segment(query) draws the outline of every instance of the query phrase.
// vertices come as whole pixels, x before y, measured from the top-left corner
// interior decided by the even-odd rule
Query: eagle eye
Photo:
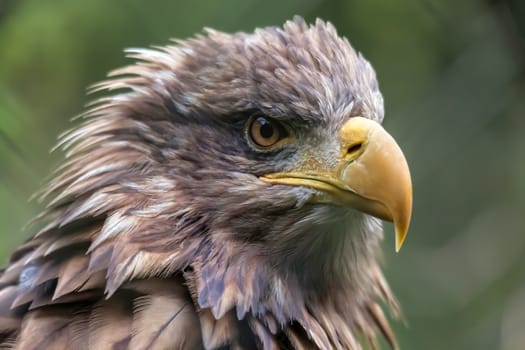
[[[282,124],[275,120],[261,115],[255,115],[250,118],[247,125],[247,133],[252,143],[259,148],[266,149],[276,145],[281,140],[287,137],[287,133]]]

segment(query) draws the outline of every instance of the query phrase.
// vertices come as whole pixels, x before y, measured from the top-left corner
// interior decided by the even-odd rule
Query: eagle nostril
[[[361,149],[362,145],[362,143],[360,142],[355,144],[354,144],[349,147],[347,151],[347,155],[350,155],[355,153]]]

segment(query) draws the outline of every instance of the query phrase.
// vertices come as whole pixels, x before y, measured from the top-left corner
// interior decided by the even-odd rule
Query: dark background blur
[[[404,308],[407,324],[397,323],[395,327],[403,349],[488,349],[521,350],[525,348],[525,1],[381,0],[330,1],[314,0],[221,0],[176,1],[102,0],[79,1],[65,0],[0,0],[0,262],[4,263],[13,247],[31,234],[20,229],[38,210],[40,204],[26,201],[61,158],[60,153],[48,154],[58,134],[71,126],[69,119],[80,112],[89,98],[84,94],[87,86],[104,78],[107,71],[129,63],[121,53],[124,48],[164,44],[171,38],[186,38],[206,26],[225,31],[251,31],[256,27],[281,24],[297,13],[311,21],[318,17],[331,21],[376,68],[386,103],[386,127],[399,142],[410,164],[414,182],[415,204],[411,229],[405,245],[399,254],[395,254],[392,227],[388,224],[384,247],[386,273]]]

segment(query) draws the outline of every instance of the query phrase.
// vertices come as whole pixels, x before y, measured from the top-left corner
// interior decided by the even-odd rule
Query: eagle
[[[412,204],[412,186],[407,162],[395,140],[380,126],[384,116],[383,100],[372,65],[329,23],[319,20],[311,24],[298,16],[281,26],[229,34],[209,29],[191,38],[148,49],[133,48],[127,51],[134,63],[110,73],[108,79],[91,88],[98,96],[81,116],[79,125],[62,135],[57,147],[66,155],[39,196],[45,205],[33,224],[33,236],[14,251],[7,266],[0,272],[0,348],[25,350],[48,349],[348,349],[377,348],[381,334],[393,348],[398,348],[385,311],[395,318],[401,311],[380,269],[381,220],[394,222],[396,250],[401,247],[409,226]]]

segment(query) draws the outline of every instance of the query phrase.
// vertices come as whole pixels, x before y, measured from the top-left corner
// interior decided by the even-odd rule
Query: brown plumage
[[[83,116],[85,122],[62,137],[59,146],[65,151],[66,159],[42,194],[48,205],[35,222],[43,228],[14,252],[7,267],[0,274],[0,349],[360,349],[363,340],[375,347],[378,332],[395,348],[395,340],[379,304],[386,304],[396,316],[399,308],[376,262],[382,232],[379,219],[330,199],[318,188],[283,182],[277,174],[292,173],[311,174],[313,170],[332,171],[341,151],[357,163],[366,155],[366,142],[343,146],[337,134],[349,120],[382,122],[383,112],[382,98],[371,65],[337,34],[332,25],[319,21],[311,27],[298,17],[281,28],[258,29],[254,34],[225,34],[211,30],[192,39],[156,49],[132,49],[127,52],[139,62],[113,72],[108,81],[96,85],[93,90],[114,92],[97,100]],[[395,209],[371,205],[378,198],[356,191],[359,195],[359,210],[398,222]]]

